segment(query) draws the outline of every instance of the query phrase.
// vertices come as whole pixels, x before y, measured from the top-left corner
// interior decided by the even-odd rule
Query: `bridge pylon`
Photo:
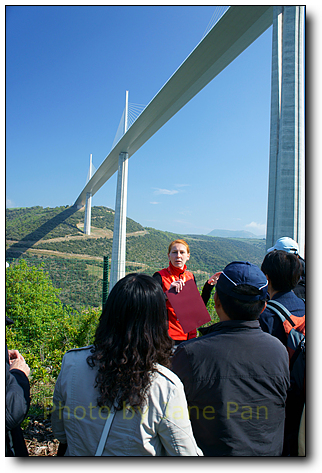
[[[298,242],[300,255],[304,257],[305,247],[305,173],[304,116],[304,6],[273,6],[273,15],[272,72],[270,146],[268,203],[266,244],[268,248],[273,246],[278,238],[285,236],[290,237]]]
[[[118,167],[118,173],[116,197],[113,236],[113,241],[110,274],[109,293],[117,281],[125,276],[126,246],[126,224],[127,202],[128,170],[128,152],[122,152],[119,154]],[[123,134],[125,134],[128,128],[128,91],[126,91],[126,99],[124,117],[124,130]]]
[[[91,192],[87,192],[86,197],[85,211],[84,222],[84,234],[89,235],[90,235],[91,231],[91,212],[92,198],[92,194]],[[92,176],[93,167],[92,169],[92,154],[90,154],[89,179],[88,177],[88,180],[90,180]]]

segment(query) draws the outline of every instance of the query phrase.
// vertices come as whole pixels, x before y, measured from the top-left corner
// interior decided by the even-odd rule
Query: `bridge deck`
[[[107,180],[117,171],[119,153],[126,152],[130,157],[155,133],[204,87],[226,67],[268,28],[273,22],[273,6],[250,6],[231,6],[228,10],[208,34],[197,46],[188,57],[160,90],[108,155],[84,188],[75,202],[76,206],[84,206],[86,199],[86,193],[90,192],[93,196]]]

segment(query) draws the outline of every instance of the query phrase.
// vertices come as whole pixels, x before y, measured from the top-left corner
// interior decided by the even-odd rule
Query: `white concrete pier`
[[[304,6],[274,6],[273,13],[272,75],[270,150],[267,231],[266,243],[268,248],[274,245],[275,241],[282,236],[289,236],[298,242],[300,253],[304,257],[305,233],[305,175],[304,114]]]

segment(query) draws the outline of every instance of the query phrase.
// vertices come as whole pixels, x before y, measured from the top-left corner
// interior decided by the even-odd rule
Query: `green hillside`
[[[103,256],[111,258],[114,216],[114,210],[103,207],[92,207],[91,236],[83,234],[84,209],[78,210],[73,207],[42,208],[38,206],[29,208],[6,209],[6,258],[11,261],[16,258],[22,257],[32,264],[42,263],[51,276],[55,286],[61,289],[61,299],[65,302],[75,301],[75,306],[89,304],[93,306],[100,306],[102,298]],[[167,252],[169,243],[174,239],[183,238],[188,242],[192,254],[187,267],[194,272],[199,288],[203,285],[206,279],[213,273],[221,270],[232,260],[247,260],[260,266],[265,254],[265,241],[253,239],[222,238],[203,235],[184,235],[161,231],[143,226],[128,218],[127,223],[126,272],[141,271],[151,275],[156,271],[168,265]]]
[[[40,239],[49,240],[53,238],[79,235],[82,236],[83,232],[76,226],[80,224],[82,225],[84,221],[84,209],[77,211],[74,207],[66,206],[51,208],[45,208],[38,206],[28,208],[22,208],[6,209],[6,240],[20,240],[25,239],[31,241]],[[114,211],[109,208],[97,206],[92,208],[91,217],[93,227],[103,229],[107,229],[113,231],[114,223]],[[142,226],[131,219],[127,218],[127,232],[133,232],[143,230]]]
[[[114,220],[114,210],[103,207],[92,207],[91,237],[83,234],[84,210],[77,210],[72,207],[43,208],[38,206],[29,208],[6,209],[6,225],[7,257],[13,257],[18,255],[25,246],[28,251],[45,249],[63,253],[101,257],[112,254],[112,235]],[[191,256],[189,263],[189,269],[213,272],[223,269],[225,265],[234,260],[248,260],[260,266],[265,254],[265,240],[226,238],[214,237],[203,235],[184,235],[165,232],[145,227],[127,217],[127,247],[126,260],[132,262],[138,262],[156,268],[160,268],[167,264],[167,249],[170,242],[176,238],[183,238],[190,244]]]

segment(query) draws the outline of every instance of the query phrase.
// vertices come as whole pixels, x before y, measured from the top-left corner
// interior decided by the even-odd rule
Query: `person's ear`
[[[267,306],[267,302],[265,302],[265,304],[262,310],[261,309],[261,313],[265,310]]]

